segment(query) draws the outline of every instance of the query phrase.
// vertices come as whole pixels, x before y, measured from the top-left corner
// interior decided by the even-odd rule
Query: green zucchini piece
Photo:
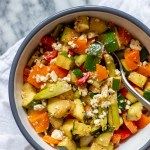
[[[49,117],[49,120],[51,124],[55,129],[59,129],[62,125],[63,123],[63,119],[61,118]]]
[[[76,56],[75,59],[75,64],[79,67],[86,61],[87,55],[85,54],[81,54],[83,55]]]
[[[106,31],[107,30],[107,26],[106,23],[98,18],[95,18],[91,17],[90,20],[90,31],[93,31],[99,34],[100,34]]]
[[[71,82],[74,83],[77,81],[77,77],[76,76],[73,72],[72,70],[70,74],[71,78],[70,76],[71,80]]]
[[[143,106],[142,105],[140,102],[135,102],[137,103],[132,104],[128,110],[127,113],[127,119],[131,120],[132,121],[136,121],[140,119],[141,118]]]
[[[106,47],[107,52],[109,52],[110,53],[115,51],[119,49],[119,45],[116,33],[114,32],[109,32],[104,34],[103,33],[100,37],[100,41],[104,44],[105,49]]]
[[[79,120],[79,121],[84,122],[84,119],[85,113],[83,105],[80,99],[76,99],[74,100],[75,106],[72,112],[72,115]]]
[[[107,70],[109,71],[109,77],[114,77],[116,75],[115,72],[116,67],[114,63],[114,61],[112,56],[108,54],[105,54],[104,57],[105,62]]]
[[[100,56],[102,52],[103,48],[104,50],[104,45],[103,44],[99,42],[94,42],[96,43],[92,43],[88,49],[88,52],[87,53],[91,55],[98,56]]]
[[[118,105],[119,109],[123,110],[124,111],[126,107],[126,104],[125,97],[120,93],[117,94]]]
[[[61,118],[68,114],[68,113],[72,106],[72,102],[67,100],[63,100],[56,98],[52,98],[48,100],[48,102],[47,109],[51,117],[60,118]]]
[[[117,93],[113,93],[113,94],[109,96],[110,102],[111,100],[111,106],[110,104],[112,116],[113,127],[115,128],[116,131],[120,126],[120,121],[119,110],[117,102]]]
[[[79,123],[77,120],[76,122],[75,120],[73,129],[72,134],[74,135],[85,136],[89,136],[91,131],[91,126],[89,125],[83,124],[85,123]]]
[[[72,139],[72,133],[71,133],[73,128],[74,120],[72,119],[68,119],[70,120],[65,121],[63,125],[60,129],[64,132],[65,135],[71,139]]]
[[[89,28],[89,17],[85,16],[80,16],[76,18],[75,23],[75,27],[74,27],[77,32],[84,32],[88,30]]]
[[[136,85],[142,88],[143,88],[143,87],[145,84],[148,78],[136,72],[131,72],[128,77],[128,80],[135,84]]]
[[[145,90],[143,94],[144,98],[148,100],[149,102],[150,100],[150,90]]]
[[[76,99],[80,99],[81,96],[79,91],[77,89],[74,94],[74,98]]]
[[[46,88],[42,90],[34,96],[34,99],[37,100],[48,99],[59,95],[66,92],[71,90],[71,86],[65,81],[57,81],[56,83],[52,83],[48,84]]]
[[[134,103],[138,101],[136,97],[134,97],[132,93],[128,91],[126,95],[125,94],[126,99],[127,99],[132,103]]]
[[[60,54],[57,56],[55,64],[58,65],[58,66],[63,68],[67,70],[70,70],[70,67],[71,69],[74,64],[74,59],[70,58],[66,55],[61,53],[62,54]]]
[[[59,35],[62,30],[63,26],[63,24],[58,24],[54,30],[53,29],[52,35],[53,37],[58,38]]]
[[[70,150],[64,146],[57,146],[57,150]]]
[[[63,32],[60,40],[65,43],[69,43],[67,42],[74,40],[74,38],[78,37],[78,35],[76,31],[68,27],[65,27],[64,31]]]
[[[95,136],[96,135],[100,133],[101,133],[101,127],[99,126],[93,126],[91,129],[91,135]]]
[[[82,71],[79,69],[74,69],[73,72],[77,78],[80,77],[84,76],[83,75]]]
[[[36,91],[33,87],[33,86],[28,83],[25,83],[22,88],[22,96],[21,94],[22,98],[22,106],[24,107],[28,107],[33,100],[34,100],[34,96],[36,95]]]
[[[58,146],[62,146],[67,148],[69,150],[76,150],[76,146],[75,142],[67,137],[63,139],[58,145]]]
[[[113,135],[113,133],[111,132],[106,132],[101,134],[96,138],[95,142],[100,145],[103,146],[108,146]]]
[[[121,83],[121,77],[114,77],[113,80],[112,85],[112,89],[116,91],[118,91],[120,89]]]
[[[80,147],[85,147],[89,145],[92,141],[94,138],[93,136],[84,136],[80,138]]]
[[[100,63],[99,62],[99,58],[93,55],[89,55],[88,53],[86,60],[84,64],[84,68],[88,71],[95,71],[96,67],[96,64]]]
[[[149,55],[149,54],[148,50],[144,47],[143,47],[140,52],[140,61],[142,62],[148,59]]]

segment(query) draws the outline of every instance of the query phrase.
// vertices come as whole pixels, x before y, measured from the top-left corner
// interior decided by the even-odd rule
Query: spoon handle
[[[138,93],[130,84],[126,78],[125,74],[123,70],[122,65],[119,59],[115,53],[112,54],[116,57],[116,58],[119,64],[121,76],[122,76],[122,81],[127,89],[142,103],[144,107],[148,109],[150,112],[150,102]]]
[[[122,70],[120,71],[122,76],[122,81],[127,89],[142,103],[144,107],[148,109],[150,112],[150,102],[147,100],[136,91],[130,84],[127,80],[124,74],[124,71]]]

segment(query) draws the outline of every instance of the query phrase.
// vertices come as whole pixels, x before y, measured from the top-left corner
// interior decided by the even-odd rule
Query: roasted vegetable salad
[[[145,47],[126,30],[122,27],[118,26],[111,22],[107,22],[97,18],[85,16],[79,16],[70,23],[59,24],[52,32],[42,37],[39,44],[25,67],[23,75],[24,83],[22,90],[22,105],[27,113],[29,121],[35,130],[44,141],[59,150],[112,150],[122,142],[136,133],[150,123],[150,117],[148,116],[148,112],[142,105],[124,86],[121,80],[120,72],[111,52],[117,52],[118,56],[121,60],[123,66],[128,80],[138,92],[150,102],[150,69],[149,54]]]

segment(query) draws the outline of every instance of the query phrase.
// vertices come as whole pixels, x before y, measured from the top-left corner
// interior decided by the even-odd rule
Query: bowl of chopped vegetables
[[[119,69],[115,59],[112,54],[115,52],[118,56],[124,68],[124,71],[129,82],[139,93],[148,100],[150,100],[150,61],[149,57],[150,43],[150,30],[142,23],[133,17],[125,13],[118,10],[106,7],[90,6],[78,7],[66,10],[46,19],[34,28],[25,39],[21,45],[14,59],[11,69],[9,81],[9,96],[12,112],[18,126],[22,133],[28,141],[35,149],[44,150],[48,149],[69,150],[112,150],[116,148],[121,150],[126,149],[145,149],[150,145],[149,141],[150,137],[150,119],[148,110],[129,92],[122,82]]]

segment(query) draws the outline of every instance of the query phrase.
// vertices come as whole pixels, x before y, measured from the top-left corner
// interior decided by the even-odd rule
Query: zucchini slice
[[[49,117],[50,122],[51,124],[54,128],[58,129],[62,126],[63,122],[63,120],[64,119],[60,118]]]
[[[74,30],[68,27],[65,27],[64,31],[63,32],[60,40],[65,43],[69,43],[67,42],[74,40],[74,38],[78,37],[78,33]]]
[[[84,136],[80,138],[80,145],[81,147],[85,147],[89,145],[92,141],[94,138],[93,136]]]
[[[74,120],[72,119],[70,119],[65,122],[64,123],[62,127],[60,128],[64,133],[65,135],[71,139],[72,139],[72,133],[70,132],[72,132]]]
[[[75,142],[67,137],[63,139],[58,145],[58,146],[62,146],[67,148],[69,150],[76,150],[76,146]]]
[[[136,121],[140,119],[141,118],[143,106],[141,106],[143,105],[139,102],[132,104],[128,110],[127,114],[127,118],[132,121]]]
[[[145,84],[147,80],[147,77],[144,76],[136,72],[131,72],[128,77],[128,80],[135,84],[136,85],[142,88],[143,88],[143,87]]]
[[[91,126],[89,125],[83,124],[85,123],[79,123],[77,120],[76,122],[75,120],[73,129],[72,134],[74,135],[85,136],[89,136],[91,131]]]
[[[103,146],[108,146],[113,135],[113,133],[111,132],[106,132],[101,134],[96,138],[95,142],[100,145]]]
[[[50,116],[57,118],[61,118],[68,114],[68,113],[70,110],[72,106],[72,102],[67,100],[63,100],[56,98],[53,98],[49,99],[47,107],[48,113],[49,111]]]
[[[59,95],[66,92],[71,90],[71,86],[65,81],[59,81],[55,83],[48,84],[45,89],[42,90],[34,96],[34,99],[37,100],[48,99]]]
[[[107,26],[106,23],[98,18],[95,18],[91,17],[90,20],[90,31],[93,31],[99,34],[100,34],[107,30]]]
[[[84,119],[85,113],[83,105],[80,99],[76,99],[74,100],[75,106],[72,112],[72,115],[79,120],[79,121],[84,122]]]
[[[36,92],[32,85],[28,84],[30,83],[26,83],[23,85],[22,92],[22,106],[24,107],[28,107],[33,100],[34,100],[34,96],[36,95]]]
[[[89,28],[89,17],[85,16],[79,16],[78,18],[77,16],[75,23],[75,27],[74,27],[77,32],[84,32],[88,30]]]

